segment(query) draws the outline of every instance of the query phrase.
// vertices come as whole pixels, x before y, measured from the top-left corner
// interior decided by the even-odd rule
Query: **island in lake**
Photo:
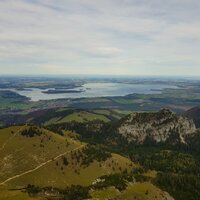
[[[46,91],[42,91],[42,93],[49,94],[58,94],[71,93],[80,93],[85,91],[83,90],[48,90]]]

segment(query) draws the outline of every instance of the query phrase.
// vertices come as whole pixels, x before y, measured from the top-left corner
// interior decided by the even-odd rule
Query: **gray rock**
[[[183,143],[185,143],[185,137],[195,132],[196,130],[195,124],[192,120],[182,116],[179,116],[167,109],[163,109],[159,112],[155,113],[132,113],[122,120],[118,128],[118,132],[125,137],[126,137],[129,142],[133,141],[139,143],[143,143],[147,138],[158,143],[159,142],[165,142],[168,138],[174,134],[178,135],[179,141]]]

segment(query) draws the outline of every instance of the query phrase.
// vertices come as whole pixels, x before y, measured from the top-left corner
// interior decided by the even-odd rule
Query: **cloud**
[[[199,59],[200,31],[200,2],[193,0],[171,0],[164,2],[161,0],[101,0],[64,0],[60,1],[48,0],[2,0],[0,3],[0,73],[45,73],[45,71],[58,74],[87,73],[93,74],[104,73],[108,73],[152,75],[153,74],[177,74],[188,75],[187,73],[200,75]]]

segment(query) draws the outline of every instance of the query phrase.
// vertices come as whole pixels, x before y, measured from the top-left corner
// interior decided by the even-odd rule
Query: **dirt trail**
[[[49,163],[69,153],[72,151],[75,151],[84,147],[86,145],[82,145],[72,150],[69,150],[61,154],[60,154],[57,156],[47,161],[42,163],[33,169],[26,171],[22,173],[9,178],[4,181],[0,183],[0,185],[3,185],[8,182],[12,180],[20,177],[33,172],[44,166]]]
[[[7,139],[0,149],[0,151],[4,149],[8,142],[14,138],[23,128],[24,130],[24,127],[21,128],[17,131],[10,137]]]

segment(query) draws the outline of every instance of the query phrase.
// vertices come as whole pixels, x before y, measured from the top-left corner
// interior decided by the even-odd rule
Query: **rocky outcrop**
[[[183,116],[187,117],[193,120],[197,128],[200,128],[200,106],[196,107],[194,107],[184,113],[183,112]]]
[[[195,132],[196,130],[195,123],[194,125],[193,121],[185,117],[176,115],[176,114],[167,109],[163,109],[159,112],[155,113],[133,113],[129,115],[125,118],[121,120],[119,125],[118,128],[118,133],[124,136],[129,142],[133,141],[137,143],[144,143],[147,139],[153,141],[157,143],[159,142],[163,142],[167,141],[170,137],[174,135],[178,138],[179,142],[185,143],[185,137]]]

